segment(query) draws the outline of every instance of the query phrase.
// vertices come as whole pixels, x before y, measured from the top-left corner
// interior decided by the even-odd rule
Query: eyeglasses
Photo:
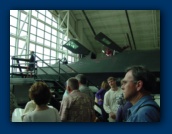
[[[137,83],[137,81],[132,80],[126,81],[128,80],[121,80],[121,86],[124,85],[125,85],[129,82]]]

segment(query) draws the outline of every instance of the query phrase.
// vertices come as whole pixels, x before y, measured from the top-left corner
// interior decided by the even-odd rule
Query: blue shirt
[[[125,122],[127,117],[127,111],[131,106],[132,108],[132,104],[128,101],[123,105],[121,105],[118,109],[116,116],[116,122]]]
[[[125,122],[159,122],[160,120],[160,111],[158,110],[159,106],[157,104],[153,99],[152,96],[148,95],[149,96],[145,96],[140,99],[137,103],[130,108],[128,109],[127,114],[127,121]],[[152,106],[147,106],[149,105],[154,105]]]

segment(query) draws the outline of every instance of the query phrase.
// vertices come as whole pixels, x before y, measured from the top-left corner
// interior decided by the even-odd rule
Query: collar
[[[144,104],[148,103],[146,102],[153,99],[151,95],[147,95],[145,96],[144,96],[138,101],[130,108],[129,107],[128,112],[132,114],[136,112],[139,108],[141,106]]]

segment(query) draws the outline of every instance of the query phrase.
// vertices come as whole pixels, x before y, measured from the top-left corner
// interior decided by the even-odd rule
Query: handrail
[[[36,55],[35,55],[38,59],[44,63],[55,72],[59,75],[57,76],[59,76],[65,79],[61,74],[60,76],[60,72],[58,72],[52,67],[46,63],[46,62]],[[60,79],[59,80],[60,82]]]
[[[56,82],[56,80],[53,81],[61,87],[61,88],[65,90],[63,86],[59,83]],[[40,68],[44,73],[48,75],[48,73],[41,68]],[[42,79],[40,80],[46,83],[45,80]],[[37,67],[39,68],[38,65]]]
[[[62,62],[62,59],[57,58],[59,59],[55,59],[58,60],[59,64],[59,70],[58,71],[53,68],[55,67],[53,67],[48,64],[38,56],[34,53],[34,56],[39,59],[37,60],[33,63],[38,63],[36,62],[40,61],[45,64],[58,75],[59,79],[58,78],[59,82],[62,77],[63,80],[61,81],[65,81],[66,79],[62,74],[61,76],[60,71],[63,71],[67,77],[71,77],[70,76],[65,70],[60,67],[60,63]],[[64,65],[68,68],[72,70],[74,73],[79,74],[79,73],[68,65],[66,64],[62,64]],[[38,66],[38,64],[36,64],[37,68],[38,71],[38,68],[47,75],[49,75],[43,68]],[[32,54],[27,54],[29,55],[21,55],[13,56],[12,59],[14,59],[19,56],[21,57],[22,56],[27,56]],[[87,78],[87,82],[92,85],[96,87],[98,87],[93,83]],[[29,59],[17,58],[18,59],[24,61],[29,61]]]
[[[63,64],[72,70],[76,73],[79,74],[79,73],[68,65],[67,64]],[[98,87],[93,83],[87,78],[88,83],[92,84],[93,86]],[[66,72],[63,70],[66,74],[68,72]],[[60,61],[61,61],[61,60],[60,59]]]

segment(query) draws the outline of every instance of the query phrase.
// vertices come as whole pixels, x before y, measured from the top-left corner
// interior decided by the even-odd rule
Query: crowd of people
[[[133,66],[126,69],[126,73],[124,77],[121,81],[121,87],[118,87],[116,83],[116,78],[112,77],[108,78],[102,82],[100,90],[94,95],[87,85],[87,80],[86,76],[82,74],[78,74],[77,76],[69,78],[66,82],[66,89],[59,107],[59,109],[53,107],[49,105],[52,96],[48,87],[45,83],[41,82],[37,82],[33,84],[29,90],[29,96],[31,100],[26,105],[22,117],[21,117],[23,122],[98,122],[96,116],[94,107],[95,103],[100,107],[102,114],[102,121],[105,122],[160,122],[160,108],[151,95],[151,91],[155,88],[156,79],[154,75],[148,70],[142,66]]]

